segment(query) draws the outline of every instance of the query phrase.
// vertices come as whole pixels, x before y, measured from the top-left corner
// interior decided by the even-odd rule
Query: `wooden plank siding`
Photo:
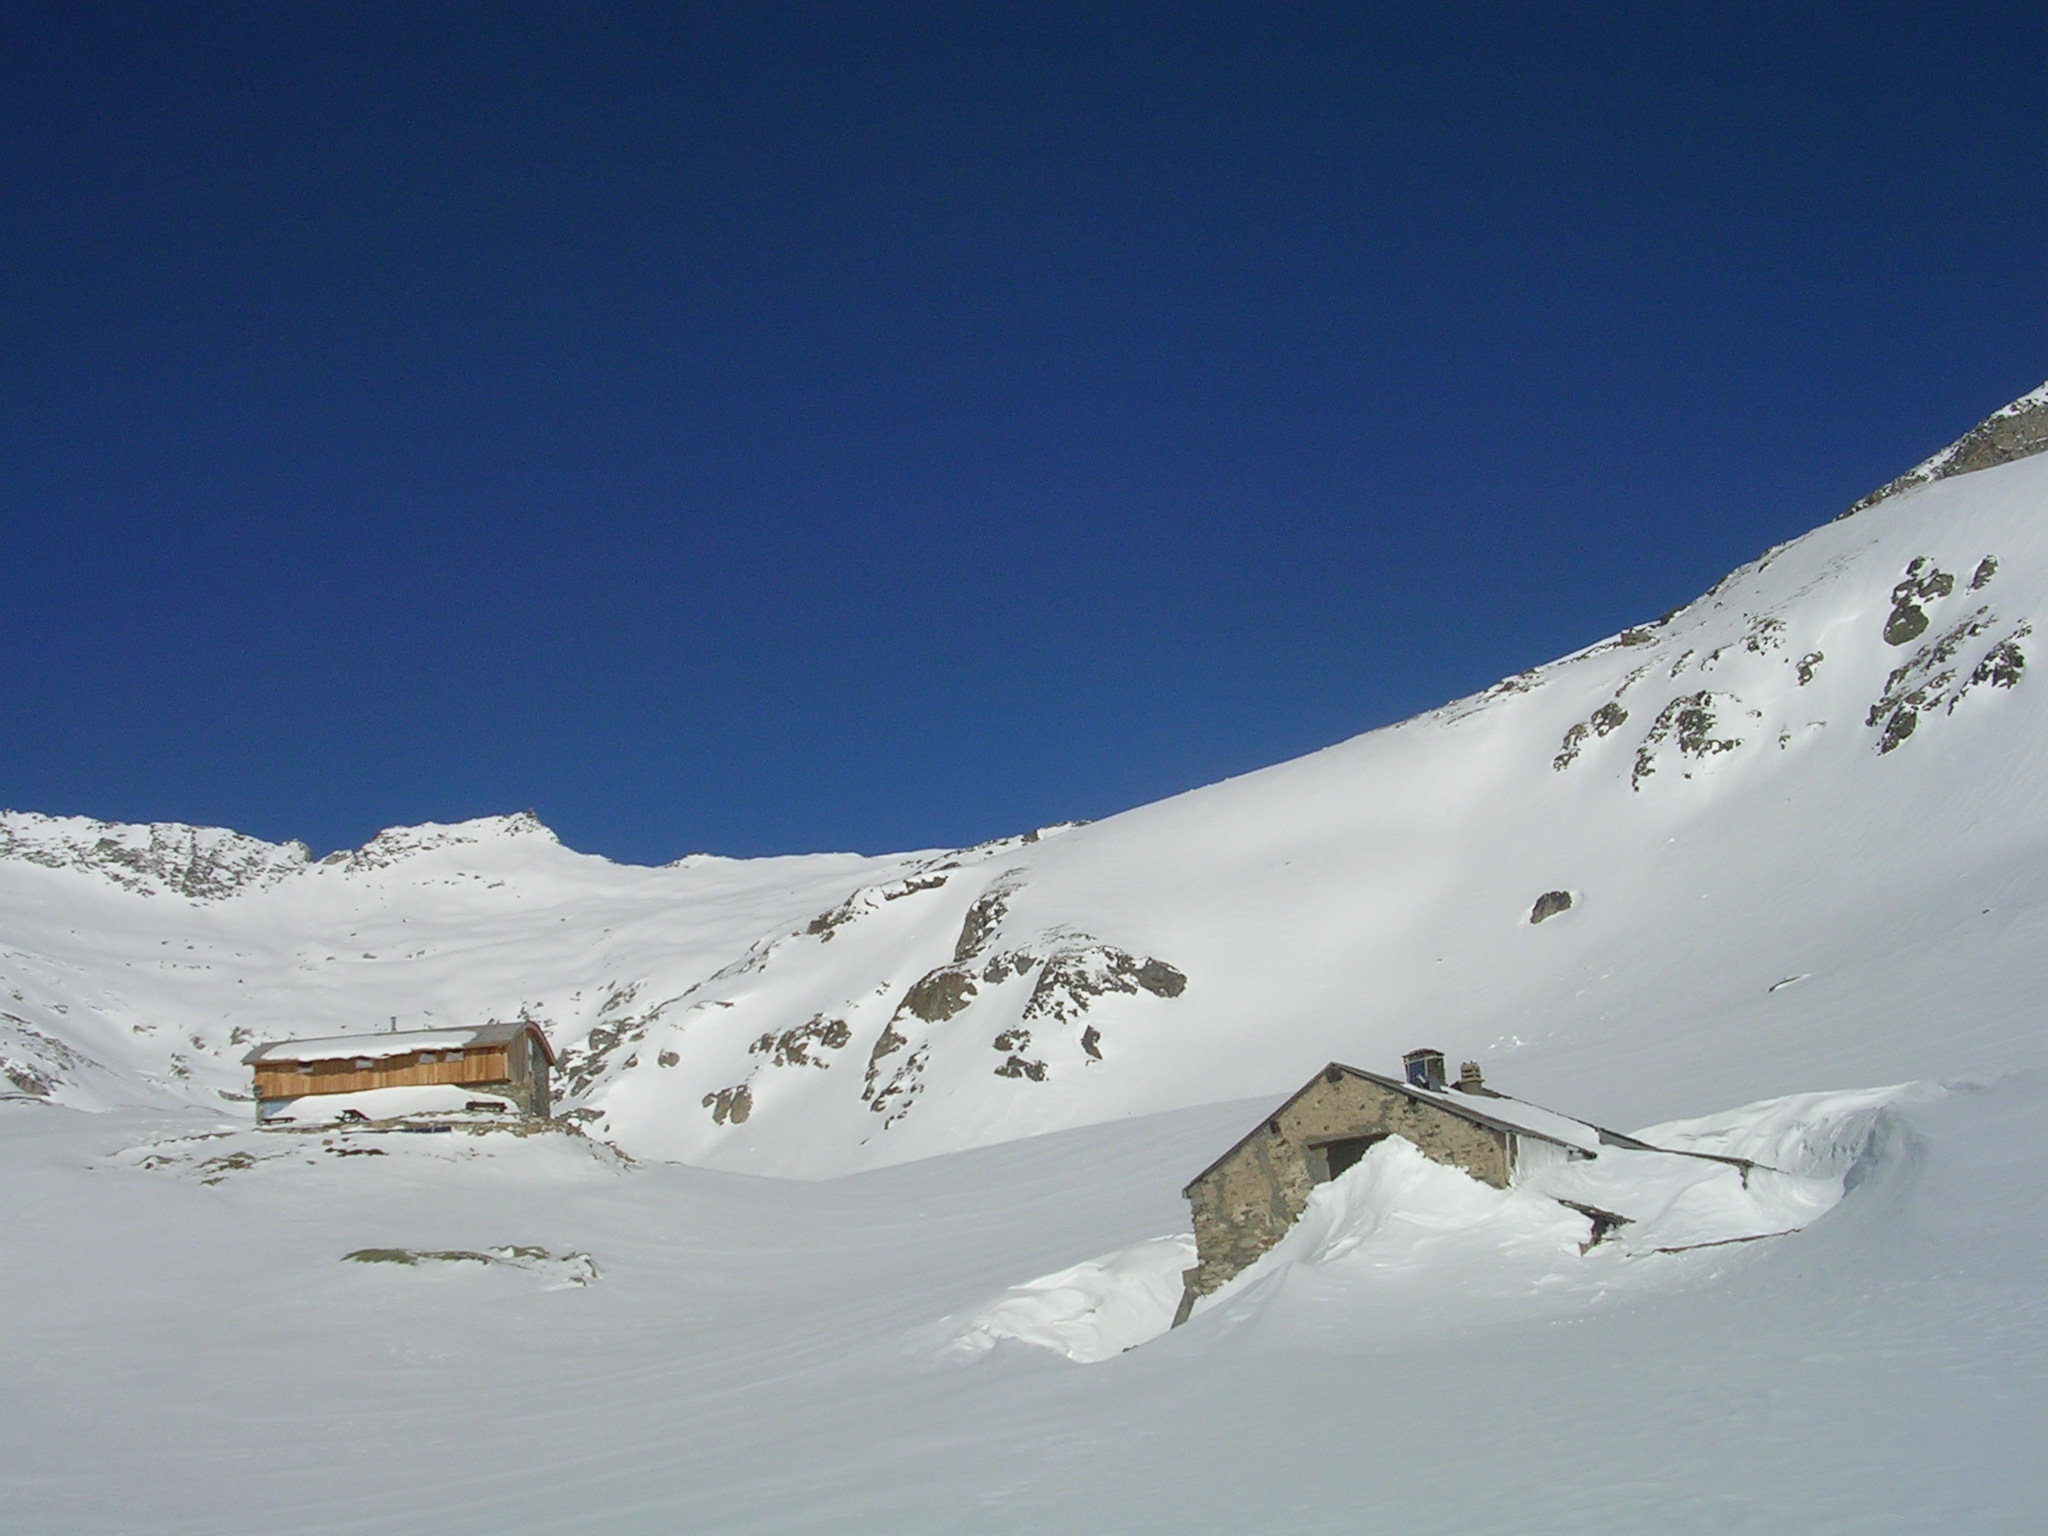
[[[516,1080],[506,1044],[464,1050],[461,1060],[445,1062],[442,1050],[424,1053],[437,1059],[421,1060],[421,1054],[376,1059],[373,1069],[357,1070],[352,1057],[303,1063],[265,1061],[254,1068],[256,1098],[263,1100],[425,1085],[481,1085],[526,1079],[523,1050]]]

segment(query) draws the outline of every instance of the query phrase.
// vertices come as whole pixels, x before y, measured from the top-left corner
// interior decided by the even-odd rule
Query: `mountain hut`
[[[1186,1320],[1198,1299],[1218,1289],[1281,1240],[1306,1208],[1311,1189],[1344,1173],[1378,1143],[1401,1136],[1432,1160],[1455,1167],[1496,1188],[1506,1188],[1518,1170],[1537,1161],[1591,1157],[1600,1143],[1641,1147],[1640,1143],[1496,1093],[1484,1085],[1477,1064],[1466,1062],[1455,1085],[1446,1086],[1442,1052],[1424,1049],[1407,1053],[1401,1080],[1332,1062],[1191,1182],[1183,1191],[1192,1211],[1198,1262],[1184,1273],[1184,1292],[1174,1326]]]
[[[549,1075],[556,1058],[542,1030],[530,1021],[516,1020],[479,1026],[288,1040],[258,1046],[242,1058],[253,1070],[259,1122],[294,1118],[293,1109],[312,1109],[329,1119],[352,1108],[369,1119],[466,1108],[474,1096],[478,1108],[505,1106],[531,1118],[547,1118],[550,1107]],[[302,1105],[310,1097],[376,1094],[365,1108],[334,1102]]]

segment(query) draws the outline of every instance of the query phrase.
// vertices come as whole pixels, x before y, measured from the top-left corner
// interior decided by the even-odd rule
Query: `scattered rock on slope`
[[[1881,756],[1894,750],[1915,733],[1922,716],[1938,711],[1952,714],[1960,701],[1979,685],[2012,689],[2026,668],[2020,641],[2032,633],[2031,625],[2023,621],[1985,649],[1974,663],[1958,659],[1968,646],[1994,628],[1995,618],[1986,606],[1918,650],[1888,676],[1883,693],[1870,710],[1865,723],[1881,732],[1876,749]]]
[[[310,852],[303,843],[273,844],[229,830],[172,823],[125,825],[75,817],[49,817],[31,813],[0,812],[0,856],[50,868],[96,872],[124,889],[144,896],[170,894],[196,901],[215,901],[277,883],[310,867]]]

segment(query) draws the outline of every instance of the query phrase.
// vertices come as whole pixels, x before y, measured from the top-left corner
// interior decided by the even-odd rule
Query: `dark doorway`
[[[1320,1149],[1324,1155],[1327,1165],[1327,1178],[1335,1179],[1357,1163],[1370,1149],[1388,1138],[1388,1132],[1333,1141],[1323,1144]]]

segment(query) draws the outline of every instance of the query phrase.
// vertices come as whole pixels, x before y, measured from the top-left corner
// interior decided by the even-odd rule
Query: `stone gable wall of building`
[[[1512,1170],[1507,1134],[1470,1122],[1437,1105],[1414,1099],[1365,1079],[1343,1074],[1334,1083],[1322,1076],[1220,1164],[1189,1187],[1199,1262],[1185,1276],[1191,1296],[1211,1294],[1273,1246],[1302,1214],[1315,1183],[1328,1174],[1319,1145],[1334,1140],[1385,1134],[1403,1136],[1431,1159],[1460,1169],[1485,1182],[1505,1189]]]

